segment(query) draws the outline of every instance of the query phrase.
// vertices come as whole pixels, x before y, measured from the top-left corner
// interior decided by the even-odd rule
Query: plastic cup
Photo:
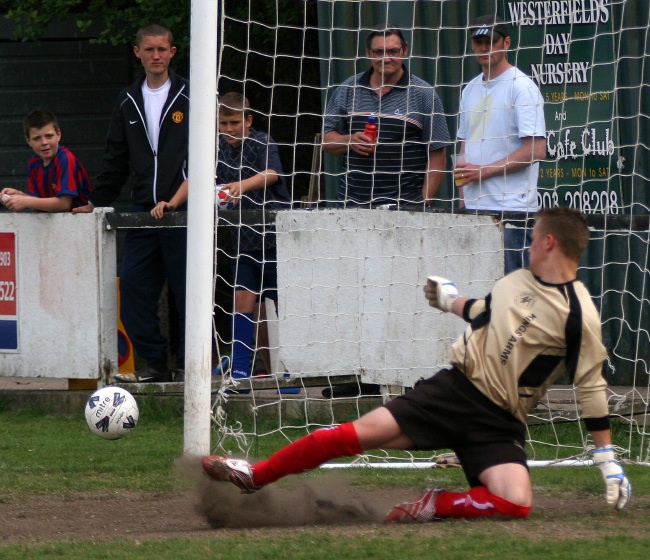
[[[458,163],[465,163],[465,154],[451,154],[452,164],[454,169]],[[467,181],[465,178],[461,177],[461,175],[454,172],[454,176],[455,186],[459,187],[463,186]]]

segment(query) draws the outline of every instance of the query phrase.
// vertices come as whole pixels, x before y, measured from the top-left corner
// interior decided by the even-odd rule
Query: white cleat
[[[429,489],[422,494],[413,502],[406,502],[396,506],[389,511],[383,523],[419,523],[440,520],[436,515],[435,503],[438,495],[445,491],[440,487],[436,487]]]
[[[230,482],[240,488],[242,492],[250,494],[262,488],[262,486],[256,486],[253,482],[251,466],[247,461],[229,458],[222,456],[212,455],[204,457],[202,463],[204,471],[213,479],[217,481]]]

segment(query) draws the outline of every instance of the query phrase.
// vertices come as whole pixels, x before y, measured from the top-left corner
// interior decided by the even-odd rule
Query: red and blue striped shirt
[[[88,204],[88,196],[92,189],[91,181],[85,168],[72,152],[63,146],[59,146],[57,153],[50,163],[45,167],[42,157],[34,155],[28,163],[28,194],[41,198],[48,198],[69,195],[74,196],[72,208],[74,208]]]

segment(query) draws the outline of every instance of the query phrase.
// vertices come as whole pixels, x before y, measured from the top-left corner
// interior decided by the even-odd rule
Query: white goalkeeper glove
[[[624,472],[620,462],[616,458],[613,446],[606,446],[604,447],[596,448],[593,453],[594,461],[599,468],[606,486],[606,498],[607,504],[618,510],[622,509],[626,506],[630,499],[632,490],[630,482]]]
[[[459,297],[458,290],[453,282],[445,278],[434,276],[427,277],[427,283],[424,288],[425,297],[429,301],[429,305],[438,309],[444,312],[450,312],[454,300]]]

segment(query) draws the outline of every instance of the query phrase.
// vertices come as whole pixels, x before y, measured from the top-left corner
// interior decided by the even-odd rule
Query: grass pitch
[[[195,476],[179,475],[178,460],[182,453],[182,419],[177,410],[145,409],[141,410],[140,423],[132,435],[119,441],[101,440],[88,431],[81,411],[75,417],[48,415],[41,412],[0,412],[0,559],[132,558],[136,559],[275,558],[340,560],[366,558],[381,559],[482,558],[548,560],[555,558],[625,560],[646,558],[650,543],[650,468],[639,466],[626,467],[634,488],[634,500],[628,509],[618,513],[605,508],[602,497],[603,487],[599,472],[593,467],[532,469],[536,499],[530,519],[522,521],[450,521],[420,525],[385,526],[378,523],[314,523],[307,526],[281,527],[270,517],[268,526],[214,528],[193,511],[201,483]],[[466,486],[459,469],[411,470],[353,469],[344,474],[347,491],[369,498],[380,496],[396,501],[411,498],[422,488],[436,483],[456,491]],[[326,476],[321,471],[281,481],[277,493],[291,492],[303,484],[319,486]],[[257,451],[264,457],[286,441],[279,437],[261,442]],[[255,507],[256,502],[241,501],[239,508]],[[264,498],[264,491],[255,495]]]

